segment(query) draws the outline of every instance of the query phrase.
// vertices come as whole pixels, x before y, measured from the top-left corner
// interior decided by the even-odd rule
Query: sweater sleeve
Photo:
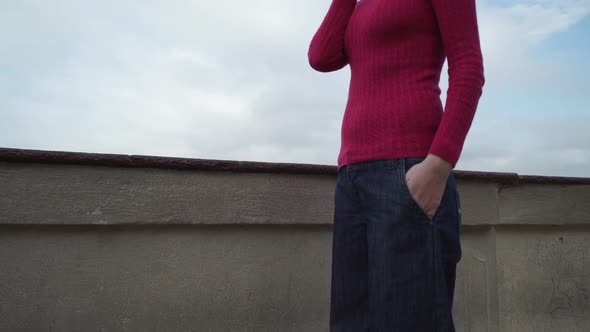
[[[333,0],[324,19],[312,39],[308,51],[308,60],[311,67],[320,72],[329,72],[339,70],[348,64],[348,58],[345,51],[344,44],[344,36],[347,24],[353,12],[356,5],[356,0]]]
[[[449,82],[445,107],[442,119],[430,148],[429,152],[442,158],[451,163],[454,168],[462,151],[465,139],[470,128],[482,93],[482,89],[485,81],[482,56],[479,37],[475,0],[432,0],[434,10],[437,20],[448,63]]]

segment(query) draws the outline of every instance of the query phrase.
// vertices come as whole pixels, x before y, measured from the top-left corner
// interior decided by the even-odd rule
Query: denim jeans
[[[461,217],[460,210],[460,199],[453,174],[449,175],[440,205],[431,220],[416,203],[408,189],[405,175],[408,170],[425,158],[403,158],[365,162],[344,166],[339,171],[336,189],[333,233],[330,326],[332,332],[349,331],[447,332],[455,331],[452,314],[456,267],[461,257],[460,232]]]

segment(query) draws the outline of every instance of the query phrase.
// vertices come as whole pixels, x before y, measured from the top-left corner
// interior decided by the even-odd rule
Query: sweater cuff
[[[439,139],[435,139],[432,144],[427,154],[433,154],[441,158],[450,163],[453,169],[454,169],[458,161],[461,152],[461,148],[456,146],[455,144],[446,144]]]

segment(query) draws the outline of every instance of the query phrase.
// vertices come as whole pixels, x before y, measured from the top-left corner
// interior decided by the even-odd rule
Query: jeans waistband
[[[351,171],[354,170],[359,170],[382,169],[406,169],[406,165],[414,165],[423,161],[426,157],[407,157],[405,158],[401,158],[381,160],[376,160],[356,163],[343,166],[340,171],[347,169]]]

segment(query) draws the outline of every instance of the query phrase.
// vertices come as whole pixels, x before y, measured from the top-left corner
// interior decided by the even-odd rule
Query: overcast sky
[[[319,73],[310,68],[306,58],[309,43],[330,4],[330,0],[214,0],[87,1],[77,0],[0,0],[0,146],[14,148],[169,156],[197,158],[321,164],[335,165],[339,147],[340,127],[345,106],[350,73],[349,66],[332,73]],[[515,172],[522,174],[577,176],[590,177],[590,0],[477,0],[486,78],[484,93],[457,168],[465,170]],[[441,86],[446,92],[446,73],[441,80]]]

